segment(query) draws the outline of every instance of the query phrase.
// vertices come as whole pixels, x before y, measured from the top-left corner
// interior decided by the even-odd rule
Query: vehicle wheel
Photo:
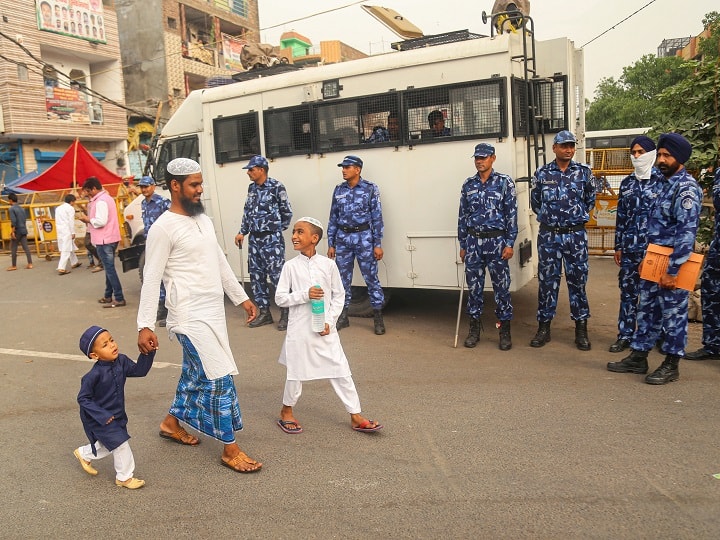
[[[138,270],[140,282],[142,285],[143,281],[143,275],[145,260],[145,255],[144,251],[140,254],[138,258]]]
[[[351,289],[352,291],[352,295],[350,304],[348,308],[348,316],[363,318],[368,318],[373,316],[373,308],[370,302],[366,287],[353,286]],[[389,289],[383,289],[384,295],[384,299],[383,308],[385,308],[390,300],[391,294]]]

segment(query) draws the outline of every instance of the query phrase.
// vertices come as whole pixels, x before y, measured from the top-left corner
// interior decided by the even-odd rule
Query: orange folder
[[[649,244],[643,262],[640,277],[648,281],[659,282],[660,278],[665,274],[669,263],[669,256],[674,251],[672,247],[661,246],[654,244]],[[677,278],[677,288],[694,291],[702,267],[703,255],[692,253],[687,261],[680,266]]]

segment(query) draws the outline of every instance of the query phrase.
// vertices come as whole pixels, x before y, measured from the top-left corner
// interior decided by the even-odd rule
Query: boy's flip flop
[[[366,420],[357,426],[353,426],[352,429],[359,432],[363,432],[368,433],[377,431],[383,428],[383,426],[377,423],[373,420]]]
[[[284,421],[278,418],[277,424],[285,433],[292,434],[298,434],[303,432],[303,428],[298,425],[296,421]],[[293,428],[287,426],[289,426],[296,426]]]

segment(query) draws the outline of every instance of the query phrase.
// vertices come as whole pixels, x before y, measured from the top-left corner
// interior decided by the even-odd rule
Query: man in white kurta
[[[292,237],[293,248],[301,252],[293,259],[287,261],[283,267],[276,291],[275,300],[280,308],[289,308],[289,320],[286,337],[278,361],[287,367],[286,383],[283,398],[283,407],[277,424],[284,432],[293,434],[302,432],[302,428],[294,417],[292,408],[297,403],[302,391],[302,381],[328,379],[350,415],[352,428],[358,431],[376,431],[383,426],[360,415],[361,410],[360,401],[352,377],[347,358],[342,348],[336,326],[337,319],[344,307],[345,292],[337,265],[330,259],[316,253],[315,247],[321,238],[323,230],[320,222],[314,218],[304,216],[294,225]],[[322,297],[324,304],[325,328],[323,332],[312,331],[310,300]]]
[[[251,459],[240,450],[235,440],[234,432],[242,429],[242,419],[232,376],[238,373],[229,343],[225,315],[224,294],[236,305],[242,304],[251,321],[258,312],[232,271],[217,241],[212,221],[205,215],[201,200],[203,180],[199,165],[193,160],[178,158],[167,164],[166,181],[171,193],[171,207],[156,220],[149,232],[146,243],[144,276],[137,322],[139,331],[138,345],[141,353],[157,348],[157,337],[154,332],[157,302],[161,280],[166,288],[167,326],[171,339],[177,338],[183,349],[183,367],[175,397],[168,414],[160,424],[160,437],[182,444],[195,445],[201,441],[180,427],[180,420],[225,444],[221,464],[239,472],[255,472],[263,465]]]
[[[60,253],[57,270],[60,275],[71,273],[67,267],[69,262],[72,268],[76,268],[81,265],[75,253],[77,248],[75,244],[75,209],[72,205],[76,199],[75,195],[69,194],[65,196],[63,204],[56,208],[55,219],[58,249]]]

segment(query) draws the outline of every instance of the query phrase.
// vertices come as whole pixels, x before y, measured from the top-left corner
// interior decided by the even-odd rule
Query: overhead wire
[[[649,2],[626,17],[587,42],[580,47],[581,49],[598,39],[618,26],[631,18],[655,2],[657,0],[650,0]]]

